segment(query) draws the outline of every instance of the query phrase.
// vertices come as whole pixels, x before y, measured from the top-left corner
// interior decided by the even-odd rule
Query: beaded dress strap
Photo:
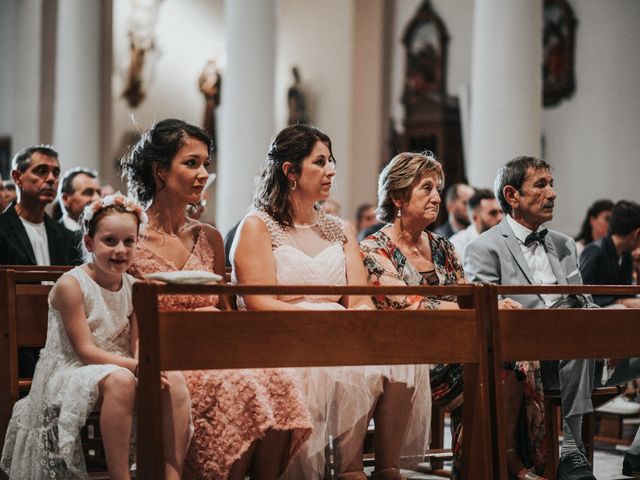
[[[327,214],[323,210],[318,210],[318,226],[321,236],[326,240],[332,243],[338,243],[342,244],[346,243],[346,236],[345,232],[346,228],[344,221],[337,217]],[[284,228],[266,212],[262,210],[253,210],[249,215],[254,215],[261,219],[265,224],[271,236],[272,249],[276,249],[280,246],[287,244],[287,239]]]
[[[346,222],[338,217],[326,213],[322,210],[318,210],[318,225],[323,238],[332,243],[338,243],[342,244],[346,243]]]
[[[281,246],[286,244],[286,236],[284,231],[281,225],[276,221],[266,212],[262,210],[253,210],[249,215],[254,215],[261,219],[265,224],[270,234],[271,238],[272,249],[275,249]]]

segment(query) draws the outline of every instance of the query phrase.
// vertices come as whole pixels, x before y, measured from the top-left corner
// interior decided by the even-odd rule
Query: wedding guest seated
[[[65,274],[56,282],[50,293],[47,339],[36,369],[29,395],[15,404],[8,428],[0,466],[13,479],[55,479],[88,478],[80,437],[80,431],[94,407],[100,404],[100,430],[110,479],[130,480],[129,459],[138,363],[138,330],[131,297],[134,279],[124,272],[132,263],[139,230],[146,218],[141,206],[120,194],[93,202],[84,212],[83,229],[85,245],[90,261]],[[165,479],[180,479],[189,430],[188,396],[182,376],[177,372],[169,372],[162,375],[162,392],[165,424],[163,440],[168,462],[165,466]]]
[[[367,280],[355,236],[342,220],[326,213],[318,203],[329,198],[336,171],[331,142],[328,136],[316,128],[305,125],[293,125],[279,132],[271,145],[254,196],[254,208],[241,223],[232,252],[234,275],[239,283],[289,285],[365,285]],[[421,460],[428,440],[429,398],[428,371],[425,367],[406,366],[402,367],[370,367],[310,368],[297,370],[314,423],[312,436],[302,453],[295,460],[288,479],[323,478],[326,466],[325,451],[331,435],[337,441],[335,457],[339,459],[338,471],[340,480],[367,480],[363,468],[363,443],[371,415],[375,422],[375,468],[372,478],[379,480],[401,480],[398,468],[400,456],[408,456],[416,463]],[[239,300],[239,304],[255,310],[340,310],[373,307],[370,297],[325,295],[258,296],[248,295]],[[407,421],[410,416],[414,420],[407,430]]]
[[[80,226],[79,221],[81,213],[86,205],[101,197],[101,192],[96,171],[80,167],[75,167],[66,171],[60,183],[60,189],[58,202],[60,203],[62,212],[61,223],[68,229],[72,231],[80,231]]]
[[[242,480],[249,469],[252,478],[276,480],[310,434],[311,424],[299,389],[292,375],[287,370],[257,370],[240,370],[188,371],[184,373],[190,396],[194,431],[187,457],[186,478]],[[150,222],[142,231],[135,261],[129,272],[140,279],[147,273],[163,271],[204,271],[216,273],[225,279],[225,258],[222,237],[214,227],[187,217],[187,205],[197,203],[208,178],[212,145],[211,136],[199,127],[174,119],[165,119],[146,131],[121,162],[123,177],[131,194],[147,207]],[[210,309],[225,308],[224,298],[193,295],[161,297],[160,304],[163,309]]]
[[[13,157],[11,174],[18,191],[17,199],[0,216],[0,265],[69,265],[81,263],[81,257],[72,232],[60,225],[45,213],[45,207],[55,200],[60,172],[58,153],[49,146],[35,146],[24,149]]]
[[[530,156],[519,156],[507,162],[498,172],[495,182],[495,193],[506,215],[502,222],[481,235],[467,246],[464,262],[466,272],[471,280],[506,285],[582,284],[582,278],[578,269],[575,242],[564,234],[543,227],[544,222],[552,221],[556,198],[551,167],[546,161]],[[587,459],[582,441],[582,425],[583,415],[592,411],[591,393],[594,387],[617,385],[640,376],[640,359],[628,358],[606,363],[583,359],[552,361],[545,361],[542,372],[545,388],[560,389],[563,415],[563,432],[564,436],[558,473],[558,480],[594,479],[593,468]],[[528,423],[529,438],[534,448],[533,464],[539,458],[541,439],[536,435],[542,420],[538,405],[542,400],[539,362],[515,362],[516,377],[503,373],[504,394],[508,405],[519,408],[515,398],[517,382],[535,380],[525,391],[526,412],[535,414]],[[512,296],[527,308],[549,308],[562,299],[561,295],[542,294]],[[509,452],[510,466],[527,461],[521,454],[522,444],[517,451]],[[638,471],[640,471],[640,455],[628,455]],[[513,435],[508,434],[507,441],[512,441]],[[516,425],[507,426],[514,432]]]
[[[6,179],[8,180],[4,180],[5,198],[4,208],[0,209],[0,214],[9,204],[17,199],[17,193],[15,183],[10,179]]]
[[[602,238],[607,234],[608,230],[611,213],[614,203],[610,200],[606,199],[602,199],[596,201],[590,206],[582,223],[580,231],[575,238],[578,256],[579,258],[585,246],[593,242]]]
[[[10,204],[9,196],[9,191],[5,184],[5,182],[0,176],[0,213],[4,211],[6,207]]]
[[[368,203],[360,205],[357,209],[356,214],[356,222],[355,227],[359,240],[362,233],[368,228],[376,224],[380,223],[376,217],[375,206]]]
[[[587,245],[580,256],[580,270],[584,284],[605,285],[631,285],[633,281],[633,261],[631,252],[640,247],[640,205],[634,202],[622,200],[614,204],[609,222],[609,233],[602,238]],[[640,299],[634,296],[626,297],[607,295],[593,295],[594,302],[602,307],[606,307],[614,305],[632,308],[640,308]]]
[[[449,186],[446,192],[446,209],[448,213],[447,222],[436,228],[434,232],[448,239],[454,234],[468,227],[470,223],[468,212],[468,201],[474,192],[473,188],[463,183],[456,183]]]
[[[23,149],[13,157],[11,174],[17,188],[18,195],[16,200],[9,205],[0,216],[0,265],[33,265],[50,266],[77,265],[83,262],[79,244],[80,239],[45,213],[45,207],[56,198],[60,166],[57,152],[49,146],[40,145]],[[39,348],[21,347],[19,351],[19,376],[24,377],[32,377],[38,357]]]
[[[449,239],[453,245],[461,260],[464,258],[464,254],[467,244],[482,233],[500,222],[504,216],[501,208],[492,191],[487,189],[477,189],[469,200],[468,205],[468,215],[471,220],[471,224],[465,229],[456,233]]]
[[[440,194],[444,184],[444,173],[441,165],[430,152],[418,153],[407,152],[396,155],[380,174],[378,185],[378,217],[388,223],[382,229],[364,239],[360,244],[361,255],[368,272],[368,282],[374,285],[396,286],[409,285],[449,285],[465,283],[463,268],[453,246],[445,237],[424,230],[436,220],[441,202]],[[459,480],[461,469],[460,463],[462,440],[462,366],[457,364],[435,365],[431,373],[431,387],[433,399],[438,406],[451,413],[454,459],[451,478]],[[455,309],[459,308],[455,297],[445,297],[395,296],[372,297],[377,308],[412,309]],[[428,368],[416,366],[414,372],[428,378]],[[428,397],[424,401],[430,405],[432,399]]]

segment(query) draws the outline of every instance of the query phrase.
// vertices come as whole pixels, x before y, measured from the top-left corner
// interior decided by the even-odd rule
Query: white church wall
[[[275,107],[276,111],[276,125],[278,129],[286,126],[288,113],[287,106],[287,90],[292,83],[291,66],[298,66],[301,76],[303,88],[307,94],[309,115],[312,123],[330,136],[334,154],[338,161],[338,170],[333,194],[342,205],[341,215],[349,217],[352,211],[350,188],[352,177],[351,147],[352,137],[351,112],[352,106],[354,1],[330,0],[319,2],[310,2],[302,0],[280,0],[278,16]]]
[[[614,2],[571,1],[578,23],[576,34],[576,92],[572,98],[544,111],[543,128],[546,141],[545,158],[553,165],[558,196],[553,226],[570,235],[576,235],[588,207],[596,199],[609,198],[615,201],[622,199],[640,201],[640,58],[637,53],[640,49],[640,37],[637,26],[640,21],[640,3],[635,0],[621,0]]]

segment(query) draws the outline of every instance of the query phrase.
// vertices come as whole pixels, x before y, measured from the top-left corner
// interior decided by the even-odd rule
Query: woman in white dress
[[[146,217],[139,205],[121,194],[115,194],[94,202],[85,209],[83,225],[85,246],[91,254],[91,261],[73,269],[58,280],[50,292],[47,340],[37,365],[30,394],[16,403],[7,432],[0,467],[13,479],[81,479],[87,476],[80,436],[80,431],[94,407],[100,403],[100,427],[110,478],[130,480],[129,463],[137,368],[137,326],[131,296],[132,277],[124,272],[132,263],[140,226]],[[163,401],[166,438],[164,439],[168,462],[165,467],[166,478],[180,479],[190,433],[189,399],[182,374],[178,372],[163,374]]]
[[[254,210],[247,215],[239,227],[232,253],[235,279],[240,283],[254,284],[333,285],[366,285],[367,278],[356,238],[341,219],[325,214],[318,206],[318,202],[329,198],[336,170],[329,137],[313,126],[295,125],[286,128],[278,134],[272,143],[254,198]],[[338,471],[341,479],[365,479],[361,451],[370,417],[374,417],[376,442],[374,479],[401,479],[398,467],[400,456],[411,455],[413,464],[422,457],[428,440],[428,419],[430,415],[430,389],[427,369],[406,367],[342,367],[338,368],[311,368],[298,370],[314,423],[314,431],[304,450],[298,457],[290,471],[291,478],[322,478],[326,467],[324,452],[330,436],[337,440]],[[347,308],[374,308],[370,297],[308,296],[248,296],[239,301],[249,309],[264,310],[337,310]]]

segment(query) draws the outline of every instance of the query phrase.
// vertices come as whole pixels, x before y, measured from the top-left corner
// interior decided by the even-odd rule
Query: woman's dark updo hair
[[[606,199],[602,199],[596,201],[590,206],[582,223],[579,234],[573,240],[582,242],[586,245],[594,241],[593,234],[591,226],[590,219],[598,216],[602,211],[611,211],[615,204],[610,200]]]
[[[292,164],[289,172],[300,174],[304,158],[310,155],[315,145],[319,141],[326,145],[330,153],[330,160],[335,162],[332,151],[331,140],[325,133],[313,126],[299,124],[287,127],[279,132],[271,144],[267,156],[266,163],[258,180],[253,202],[256,208],[265,211],[280,224],[285,227],[292,227],[294,222],[289,198],[289,181],[282,168],[283,163],[288,162]]]
[[[201,128],[177,119],[166,119],[157,123],[143,133],[138,141],[121,160],[121,176],[127,187],[129,195],[145,206],[151,203],[156,193],[156,184],[153,172],[153,165],[157,164],[161,169],[168,169],[173,159],[188,137],[201,141],[207,146],[210,155],[212,151],[212,140],[209,134]]]

